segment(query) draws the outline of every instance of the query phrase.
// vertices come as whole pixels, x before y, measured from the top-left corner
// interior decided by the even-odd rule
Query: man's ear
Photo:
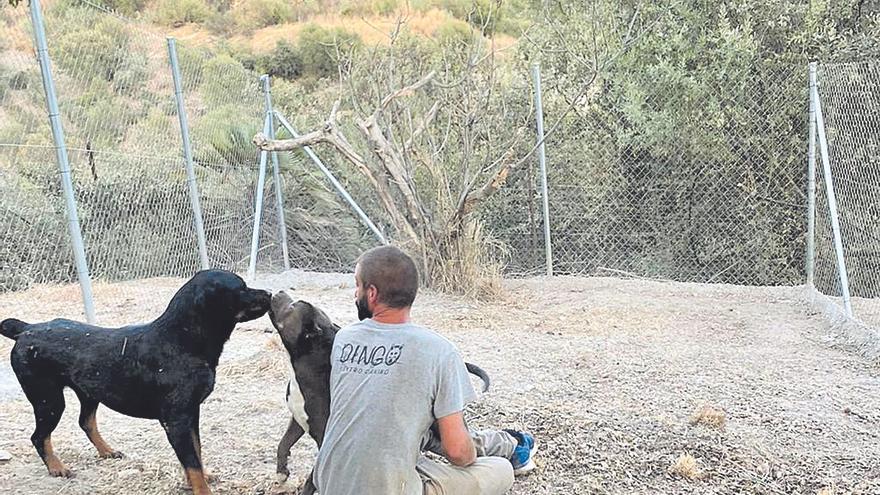
[[[367,299],[372,305],[376,305],[378,302],[378,289],[374,285],[370,285],[367,290]]]

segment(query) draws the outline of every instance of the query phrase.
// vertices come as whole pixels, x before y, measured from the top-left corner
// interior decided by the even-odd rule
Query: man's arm
[[[457,412],[441,418],[436,421],[439,433],[441,445],[445,457],[453,464],[460,467],[465,467],[474,463],[476,459],[476,451],[470,434],[465,424],[462,412]]]

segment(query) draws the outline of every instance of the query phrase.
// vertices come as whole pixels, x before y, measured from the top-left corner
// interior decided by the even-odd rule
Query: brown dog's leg
[[[81,404],[81,409],[79,419],[79,424],[82,430],[84,431],[91,442],[97,448],[100,458],[122,458],[123,454],[109,446],[99,433],[96,421],[96,411],[99,403],[78,394]]]

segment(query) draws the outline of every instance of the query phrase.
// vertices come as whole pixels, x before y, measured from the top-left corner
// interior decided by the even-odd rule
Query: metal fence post
[[[339,194],[346,200],[362,221],[373,233],[383,245],[387,245],[388,242],[382,233],[355,201],[349,194],[344,187],[326,167],[317,155],[307,145],[302,148],[305,152],[318,167],[331,183]],[[276,111],[275,114],[282,126],[295,138],[300,136],[283,115]]]
[[[809,89],[810,93],[809,112],[809,144],[808,148],[807,221],[806,256],[806,284],[809,288],[814,286],[815,244],[815,184],[816,158],[815,154],[816,140],[816,110],[815,101],[812,95],[816,86],[816,62],[810,62],[809,67]]]
[[[198,189],[194,172],[191,144],[188,128],[188,124],[183,93],[176,47],[176,40],[172,37],[167,37],[167,43],[173,79],[176,102],[184,154],[190,200],[194,216],[201,266],[203,270],[210,268],[210,263],[208,258],[202,212],[200,204]]]
[[[261,222],[265,182],[266,168],[268,153],[261,150],[260,155],[258,180],[256,188],[256,195],[254,221],[249,267],[247,274],[249,279],[253,280],[255,276],[257,256],[258,252],[259,244],[260,226]],[[268,135],[271,124],[271,118],[267,114],[264,119],[263,133]]]
[[[43,85],[47,103],[49,120],[51,125],[62,187],[66,202],[66,209],[69,230],[71,238],[78,278],[82,294],[86,318],[89,323],[96,323],[96,316],[91,283],[78,216],[71,174],[64,133],[60,118],[60,113],[56,96],[41,9],[39,0],[30,0],[30,13],[33,26]]]
[[[832,226],[834,244],[844,306],[847,316],[853,317],[853,312],[851,304],[847,270],[845,264],[836,198],[833,185],[833,181],[825,129],[823,113],[817,85],[811,87],[811,95],[815,107],[816,123],[820,153],[823,165],[823,172]]]
[[[273,151],[271,155],[273,166],[273,179],[275,188],[276,204],[279,221],[279,234],[282,247],[283,260],[283,264],[285,271],[290,269],[289,255],[287,237],[286,224],[284,214],[281,182],[280,177],[279,163],[277,153]],[[271,91],[269,74],[261,75],[261,80],[265,96],[265,109],[267,117],[269,120],[269,130],[268,135],[269,139],[275,139],[275,129],[274,116],[271,98]]]
[[[536,110],[537,138],[539,146],[538,150],[538,154],[541,176],[545,247],[546,267],[546,272],[548,276],[553,276],[553,264],[550,228],[548,185],[546,166],[546,158],[545,154],[542,100],[541,95],[541,83],[540,66],[537,64],[532,65],[534,85],[534,98]]]

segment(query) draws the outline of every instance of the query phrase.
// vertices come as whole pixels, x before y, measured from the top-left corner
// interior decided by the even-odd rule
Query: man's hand
[[[440,418],[436,421],[440,437],[441,444],[444,455],[452,464],[461,467],[465,467],[474,463],[476,459],[476,451],[469,432],[466,427],[462,413],[459,412]]]

